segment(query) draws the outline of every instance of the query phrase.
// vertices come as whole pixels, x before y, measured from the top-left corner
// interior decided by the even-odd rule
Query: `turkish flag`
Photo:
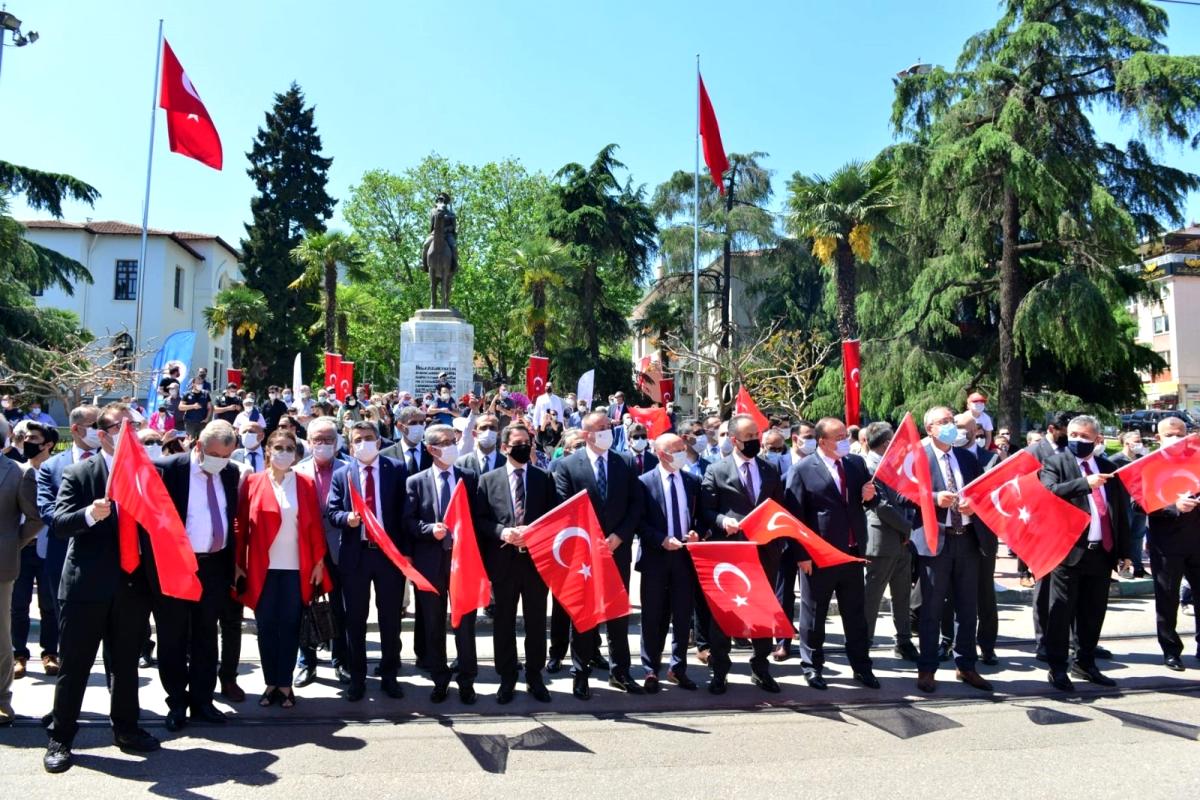
[[[1089,523],[1090,515],[1059,497],[1042,485],[1038,474],[1041,466],[1036,458],[1022,450],[959,491],[971,504],[975,515],[1012,549],[1038,579],[1052,571],[1066,556],[1077,541],[1082,530]]]
[[[653,407],[647,408],[641,407],[627,406],[627,411],[635,422],[640,423],[646,427],[649,439],[654,440],[660,435],[669,431],[671,427],[671,422],[668,414],[665,409]]]
[[[806,526],[775,500],[767,498],[741,520],[740,527],[748,539],[759,544],[766,544],[781,537],[792,538],[801,543],[817,567],[829,567],[845,563],[862,562],[866,559],[851,556],[834,547]]]
[[[1193,495],[1200,492],[1200,434],[1190,434],[1182,440],[1134,461],[1118,470],[1115,474],[1121,479],[1133,500],[1148,514],[1174,504],[1183,496]]]
[[[664,407],[674,402],[676,397],[675,392],[675,381],[673,377],[669,378],[665,377],[660,379],[659,384],[661,400],[660,401]]]
[[[850,425],[860,425],[860,344],[859,340],[842,341],[843,368],[845,384],[845,424]]]
[[[758,427],[760,436],[766,432],[768,428],[768,420],[760,411],[758,407],[744,386],[740,386],[735,401],[735,412],[738,414],[747,414],[751,416]]]
[[[723,196],[725,190],[722,175],[730,168],[723,145],[717,119],[702,78],[698,73],[699,89],[699,131],[703,141],[704,160],[710,171],[711,177]]]
[[[240,387],[243,386],[243,377],[242,370],[240,369],[227,368],[227,385],[236,385]]]
[[[932,479],[927,455],[911,413],[907,412],[875,471],[874,478],[917,505],[921,513],[922,525],[929,551],[936,552],[938,533],[938,522],[932,487]]]
[[[630,613],[629,597],[586,491],[581,491],[540,518],[527,529],[524,536],[525,545],[540,575],[557,601],[568,613],[577,631],[587,631],[608,620],[626,616]]]
[[[217,170],[221,170],[223,161],[221,141],[211,118],[191,81],[165,38],[163,44],[161,82],[159,100],[159,106],[166,110],[169,143],[171,151],[193,158]]]
[[[340,374],[340,367],[342,359],[341,355],[332,353],[326,352],[324,356],[325,370],[325,386],[327,390],[332,389],[336,392]]]
[[[361,519],[368,537],[413,584],[419,590],[437,594],[438,590],[419,572],[408,558],[401,554],[375,515],[373,510],[368,509],[360,493],[352,481],[348,481],[351,493],[352,507]]]
[[[138,567],[137,530],[138,524],[148,533],[162,593],[171,597],[195,601],[200,600],[202,587],[197,576],[198,564],[184,526],[159,474],[127,419],[122,425],[110,472],[106,495],[118,505],[118,522],[121,568],[130,574]],[[233,531],[226,531],[227,537],[232,535]]]
[[[729,637],[762,638],[779,636],[790,637],[796,634],[788,616],[782,608],[760,562],[756,542],[715,542],[689,543],[687,548],[712,615],[723,632]]]
[[[526,393],[532,405],[540,395],[545,394],[545,386],[549,379],[549,358],[537,356],[530,356],[529,363],[526,373]]]
[[[459,480],[456,485],[448,508],[444,516],[444,523],[451,532],[453,537],[449,583],[449,597],[452,627],[457,628],[465,615],[487,606],[490,600],[491,587],[482,559],[473,524],[465,481]]]
[[[339,400],[345,400],[347,396],[354,393],[354,362],[341,360],[338,365],[338,375],[337,396]]]

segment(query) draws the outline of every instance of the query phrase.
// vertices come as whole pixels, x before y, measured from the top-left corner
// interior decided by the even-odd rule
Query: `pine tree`
[[[321,141],[314,122],[314,106],[305,107],[303,92],[294,82],[285,94],[276,94],[274,104],[247,155],[251,165],[247,172],[254,180],[258,194],[251,202],[252,222],[246,226],[247,237],[242,240],[246,286],[264,294],[273,322],[252,339],[243,341],[244,367],[249,370],[249,378],[257,383],[289,381],[293,354],[310,348],[307,331],[318,319],[319,286],[314,285],[300,292],[288,288],[305,270],[290,255],[308,232],[323,232],[336,201],[325,191],[332,159],[321,156]]]

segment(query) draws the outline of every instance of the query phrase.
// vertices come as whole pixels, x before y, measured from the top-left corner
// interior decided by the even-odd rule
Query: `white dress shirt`
[[[375,503],[373,511],[381,526],[383,525],[382,504],[382,493],[380,475],[380,460],[378,456],[371,464],[366,465],[361,462],[358,463],[358,490],[365,503],[366,499],[366,470],[369,466],[372,471],[372,478],[374,482],[374,493]],[[360,526],[362,540],[367,541],[366,525],[364,521]]]
[[[113,459],[113,455],[105,452],[102,450],[98,452],[104,459],[107,472],[111,475]],[[85,521],[88,527],[94,526],[96,522],[91,513],[90,504],[84,513]]]
[[[435,504],[435,508],[438,513],[439,518],[445,519],[446,509],[440,507],[440,495],[442,483],[442,473],[449,473],[449,478],[448,482],[451,496],[452,496],[457,483],[457,478],[453,466],[446,469],[442,469],[435,464],[432,468],[428,470],[434,490]]]
[[[273,479],[269,479],[280,509],[281,517],[280,527],[269,548],[268,568],[282,570],[298,570],[300,566],[299,562],[298,521],[298,506],[295,474],[290,470],[285,475],[281,484],[276,484]]]
[[[664,512],[668,521],[667,536],[682,540],[686,539],[687,533],[691,528],[688,512],[686,491],[684,486],[683,479],[678,472],[671,472],[663,468],[660,462],[657,468],[662,487],[664,502]],[[678,518],[672,513],[671,502],[671,485],[675,485],[679,508]]]
[[[1092,542],[1099,542],[1103,540],[1102,527],[1095,499],[1095,491],[1099,491],[1107,506],[1108,502],[1106,488],[1102,485],[1096,490],[1090,490],[1088,496],[1090,519],[1087,541]],[[1076,459],[1082,475],[1086,478],[1088,473],[1084,469],[1085,464],[1092,474],[1100,474],[1100,470],[1093,455],[1085,459]]]
[[[761,489],[762,483],[756,459],[747,459],[736,447],[733,453],[737,467],[738,477],[739,481],[743,482],[743,466],[748,463],[750,467],[751,482],[750,491],[756,502]]]
[[[207,553],[213,550],[214,532],[208,506],[207,488],[209,476],[201,467],[201,463],[194,450],[189,460],[189,491],[185,522],[185,528],[194,553]],[[218,476],[213,476],[214,489],[222,522],[226,523],[227,501],[224,485]],[[228,543],[229,532],[222,529],[222,541]]]
[[[91,453],[94,455],[96,451],[89,451],[79,447],[73,443],[71,448],[72,458],[71,464],[75,464],[84,459],[84,453]]]
[[[843,489],[838,469],[839,460],[828,457],[825,453],[818,451],[819,456],[826,468],[839,494],[843,493]]]
[[[487,472],[499,463],[496,459],[501,457],[497,448],[494,448],[490,454],[486,454],[481,450],[476,448],[474,452],[480,467],[480,475]]]
[[[596,453],[589,447],[585,446],[583,449],[586,454],[592,468],[593,478],[597,473],[597,461],[608,459],[611,451],[607,451],[600,453]],[[604,465],[606,481],[611,480],[609,466],[606,462]]]

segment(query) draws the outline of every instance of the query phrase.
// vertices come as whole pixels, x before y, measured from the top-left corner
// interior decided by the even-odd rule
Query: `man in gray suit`
[[[239,447],[232,452],[231,459],[235,464],[244,465],[251,472],[256,473],[264,471],[266,467],[266,461],[262,447],[265,438],[262,422],[247,419],[242,421],[239,431]]]
[[[43,526],[37,507],[37,491],[36,474],[32,468],[0,454],[0,727],[12,725],[14,715],[11,704],[11,689],[13,677],[13,649],[11,637],[11,603],[13,586],[20,572],[21,549],[35,538]]]

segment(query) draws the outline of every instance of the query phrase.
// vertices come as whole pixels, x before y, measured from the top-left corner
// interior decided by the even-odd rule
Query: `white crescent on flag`
[[[556,562],[560,565],[565,568],[569,566],[562,560],[560,552],[561,547],[569,538],[581,538],[586,542],[590,543],[590,537],[586,531],[577,527],[570,527],[563,530],[557,534],[554,540],[552,548],[552,554]]]
[[[1021,492],[1019,482],[1019,476],[1006,482],[992,491],[990,497],[992,502],[998,513],[1006,517],[1012,517],[1012,514],[1005,510],[1000,500],[1001,494],[1005,487],[1010,486],[1015,490],[1017,500],[1021,499]]]
[[[712,575],[714,583],[722,592],[726,591],[721,584],[721,577],[728,572],[738,576],[744,583],[748,593],[752,587],[751,581],[741,568],[729,562],[721,562],[714,567]]]
[[[851,372],[850,376],[856,387],[860,385],[860,368],[854,368]]]

